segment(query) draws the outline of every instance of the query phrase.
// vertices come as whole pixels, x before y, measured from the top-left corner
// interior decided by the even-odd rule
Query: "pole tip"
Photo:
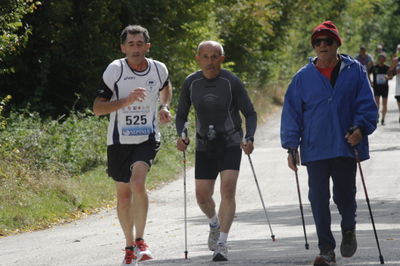
[[[271,235],[272,241],[275,242],[275,235]]]
[[[307,242],[305,245],[305,249],[308,250],[309,248],[309,244]]]
[[[188,259],[188,251],[183,252],[185,253],[185,259]]]
[[[380,257],[380,263],[383,264],[384,264],[384,260],[382,255],[380,255],[379,259]]]

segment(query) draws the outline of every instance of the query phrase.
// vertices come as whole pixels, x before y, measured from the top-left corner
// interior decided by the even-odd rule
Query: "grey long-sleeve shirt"
[[[239,145],[243,137],[243,131],[241,127],[242,122],[239,111],[244,115],[246,122],[246,138],[250,137],[254,139],[257,123],[257,116],[252,103],[242,82],[232,73],[226,70],[222,69],[220,73],[216,78],[208,79],[203,76],[202,71],[194,72],[185,79],[182,89],[176,117],[176,129],[179,136],[180,136],[187,118],[190,107],[193,104],[196,114],[196,122],[197,150],[205,150],[205,146],[201,139],[206,139],[209,125],[213,125],[217,133],[226,136],[227,146],[234,146]]]

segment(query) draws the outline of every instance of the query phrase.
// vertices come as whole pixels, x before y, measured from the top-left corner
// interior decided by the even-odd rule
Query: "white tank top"
[[[148,65],[147,69],[141,72],[137,72],[130,68],[125,59],[116,59],[107,68],[103,74],[103,79],[108,88],[112,89],[113,95],[110,101],[121,99],[127,97],[132,90],[140,87],[146,89],[146,97],[144,101],[140,102],[136,102],[128,106],[111,113],[108,129],[107,138],[107,145],[118,144],[138,144],[148,140],[150,134],[154,134],[155,140],[160,142],[160,134],[158,124],[158,116],[159,92],[162,88],[168,77],[168,71],[165,64],[155,60],[147,59]]]

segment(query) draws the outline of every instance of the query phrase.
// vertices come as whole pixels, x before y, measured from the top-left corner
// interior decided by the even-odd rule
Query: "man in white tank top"
[[[151,253],[143,238],[149,204],[145,186],[146,177],[160,145],[160,134],[158,124],[158,118],[162,124],[169,122],[171,118],[168,108],[172,96],[172,92],[168,76],[168,70],[163,63],[145,57],[151,46],[147,29],[137,25],[129,25],[121,32],[121,50],[127,57],[118,59],[109,64],[102,77],[93,108],[95,115],[110,115],[107,139],[108,175],[115,180],[117,192],[117,213],[126,241],[125,256],[121,265],[134,265],[136,261],[152,259]]]

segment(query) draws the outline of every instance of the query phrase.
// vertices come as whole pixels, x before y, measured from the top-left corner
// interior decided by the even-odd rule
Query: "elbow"
[[[97,111],[93,110],[95,116],[100,116],[103,115],[99,112],[95,112]]]
[[[101,102],[97,97],[94,102],[92,107],[94,115],[97,116],[99,116],[104,115],[104,111],[103,113],[101,106]]]
[[[96,104],[94,104],[93,107],[93,112],[95,116],[100,116],[104,114],[101,112]]]
[[[100,108],[93,108],[93,112],[95,116],[101,116],[106,114],[100,110],[98,109]]]

